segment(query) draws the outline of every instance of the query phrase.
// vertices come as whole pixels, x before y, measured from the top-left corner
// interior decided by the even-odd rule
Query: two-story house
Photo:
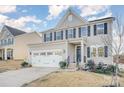
[[[111,48],[111,43],[110,45],[106,45],[102,42],[101,37],[102,36],[112,36],[112,24],[114,19],[115,18],[111,17],[90,21],[88,21],[83,18],[73,11],[74,10],[69,9],[66,13],[58,23],[55,28],[45,31],[41,32],[42,36],[41,37],[41,43],[35,44],[29,44],[29,57],[30,61],[28,62],[31,62],[33,66],[53,67],[57,67],[59,66],[59,62],[62,61],[69,60],[69,64],[74,63],[80,62],[81,64],[85,63],[89,60],[94,60],[95,64],[96,63],[102,62],[106,64],[111,64],[113,59],[112,56],[112,55],[109,51]]]
[[[36,32],[27,33],[23,31],[17,29],[6,25],[4,25],[0,33],[0,60],[22,60],[27,59],[28,55],[28,48],[27,44],[33,43],[37,43],[41,42],[41,39],[38,33]]]

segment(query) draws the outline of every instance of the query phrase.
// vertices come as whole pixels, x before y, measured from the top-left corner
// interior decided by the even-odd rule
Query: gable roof
[[[6,25],[3,26],[14,36],[21,35],[21,34],[25,34],[26,32],[20,30]]]
[[[87,23],[89,22],[87,20],[83,18],[74,11],[73,12],[72,8],[68,8],[67,12],[65,14],[61,19],[56,26],[56,28],[60,26],[64,21],[68,15],[69,14],[71,13],[81,20],[82,22]]]
[[[89,21],[90,22],[100,21],[110,19],[115,20],[115,17],[104,17],[106,18],[102,18]]]

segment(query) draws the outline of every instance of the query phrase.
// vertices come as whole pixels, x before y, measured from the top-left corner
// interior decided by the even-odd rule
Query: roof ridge
[[[27,33],[26,32],[13,27],[6,25],[3,26],[7,29],[8,29],[8,30],[11,34],[15,36],[23,34]]]
[[[11,26],[5,25],[3,26],[7,27],[18,30],[24,32],[26,31],[22,31],[22,30]]]

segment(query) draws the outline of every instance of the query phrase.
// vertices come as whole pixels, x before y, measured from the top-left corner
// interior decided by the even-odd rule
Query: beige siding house
[[[59,22],[55,28],[45,31],[41,32],[42,36],[41,37],[41,43],[33,44],[28,44],[29,48],[29,62],[34,66],[53,67],[58,67],[60,61],[64,61],[69,62],[69,64],[75,63],[75,65],[78,61],[81,64],[85,64],[88,60],[92,60],[96,63],[102,62],[106,64],[112,64],[112,60],[113,61],[111,53],[108,52],[111,47],[110,45],[104,45],[101,39],[101,36],[107,36],[111,37],[112,35],[112,25],[114,18],[112,17],[105,18],[92,21],[88,21],[83,18],[73,11],[74,10],[69,9],[68,10],[66,13]]]
[[[1,31],[0,36],[0,59],[3,60],[7,60],[11,59],[18,60],[23,59],[23,60],[28,58],[29,53],[28,51],[28,47],[27,45],[31,43],[40,43],[41,41],[40,35],[36,32],[27,33],[25,32],[14,28],[6,25],[5,24]]]

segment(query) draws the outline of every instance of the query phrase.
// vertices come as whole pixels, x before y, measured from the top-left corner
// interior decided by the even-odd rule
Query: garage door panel
[[[53,52],[53,55],[44,56],[42,55],[33,56],[32,59],[32,65],[34,66],[47,67],[59,67],[59,62],[62,61],[62,55],[55,55]]]

